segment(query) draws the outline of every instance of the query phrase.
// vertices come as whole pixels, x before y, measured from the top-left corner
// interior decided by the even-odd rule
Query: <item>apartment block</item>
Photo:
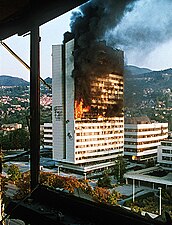
[[[172,171],[172,140],[171,138],[166,140],[165,140],[161,142],[161,144],[158,148],[157,161],[163,169]]]
[[[44,123],[43,129],[43,133],[44,137],[43,136],[44,140],[44,147],[45,149],[49,149],[52,150],[53,142],[52,126],[52,123]]]
[[[53,140],[53,159],[58,160],[58,164],[64,168],[82,173],[86,173],[109,168],[115,165],[115,160],[124,154],[124,126],[123,103],[123,74],[113,71],[107,74],[98,74],[93,76],[89,76],[89,79],[81,80],[81,78],[73,77],[73,71],[75,66],[73,53],[75,46],[73,39],[61,45],[54,45],[52,51],[52,89],[52,94],[53,98],[52,102]],[[118,50],[117,53],[114,49],[115,54],[118,54],[123,66],[123,52]],[[85,97],[86,92],[88,92],[87,96]],[[81,91],[85,88],[85,92]]]
[[[124,131],[125,132],[124,139],[124,155],[130,159],[131,160],[138,161],[142,161],[157,160],[157,149],[161,142],[162,141],[168,137],[168,123],[161,123],[153,121],[153,122],[146,117],[136,117],[134,118],[130,118],[125,120]]]

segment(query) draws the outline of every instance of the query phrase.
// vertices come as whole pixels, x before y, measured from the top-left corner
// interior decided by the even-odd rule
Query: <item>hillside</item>
[[[0,75],[0,86],[28,86],[29,84],[30,83],[21,78],[9,76],[7,75]]]
[[[132,75],[130,76],[136,75],[143,74],[151,72],[151,70],[147,68],[141,68],[136,66],[130,65],[126,65],[124,69],[125,69],[125,72],[124,72],[126,76]]]
[[[158,71],[152,71],[144,73],[140,73],[136,74],[136,73],[125,74],[125,93],[124,98],[127,105],[127,106],[133,107],[136,103],[137,105],[143,101],[147,102],[150,101],[155,102],[157,98],[162,98],[163,93],[165,93],[167,89],[171,90],[172,84],[172,68],[164,70]]]

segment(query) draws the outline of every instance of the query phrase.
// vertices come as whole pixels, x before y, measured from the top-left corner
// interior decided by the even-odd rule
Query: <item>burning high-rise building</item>
[[[104,42],[97,43],[94,49],[96,58],[92,58],[80,64],[76,63],[75,46],[74,39],[65,41],[63,45],[57,45],[53,46],[53,52],[52,56],[53,62],[53,133],[53,158],[55,159],[67,169],[73,170],[84,173],[111,167],[114,166],[117,157],[123,155],[124,137],[123,97],[123,52],[106,46]]]

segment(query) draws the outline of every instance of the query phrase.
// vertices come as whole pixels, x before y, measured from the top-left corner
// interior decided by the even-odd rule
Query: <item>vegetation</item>
[[[12,182],[17,182],[21,177],[21,172],[19,171],[19,167],[13,164],[11,165],[10,165],[7,171],[8,177],[9,175],[9,180],[14,181]]]
[[[22,129],[13,130],[15,131],[10,131],[5,134],[1,133],[0,137],[0,141],[2,150],[6,150],[23,149],[28,149],[30,144],[29,139],[29,132],[27,130],[20,128]]]
[[[172,69],[170,69],[159,71],[143,71],[139,68],[135,68],[128,66],[125,71],[125,90],[124,94],[125,116],[133,117],[146,115],[152,120],[160,122],[168,122],[170,131],[172,128],[172,119],[171,115],[172,101],[171,102],[172,91],[171,87],[172,79],[171,72],[172,74]]]
[[[144,195],[143,195],[137,198],[136,199],[134,203],[131,200],[126,202],[125,205],[126,206],[131,207],[131,210],[135,212],[140,213],[143,211],[152,213],[157,214],[159,214],[159,196],[154,193],[149,193]],[[170,192],[167,190],[162,190],[162,214],[165,214],[163,213],[168,212],[172,218],[172,213],[171,196]]]
[[[111,177],[109,176],[109,172],[107,171],[106,170],[103,174],[103,176],[99,178],[97,183],[98,187],[103,187],[110,188],[111,186]]]
[[[118,180],[119,182],[122,181],[124,173],[126,172],[126,167],[125,162],[122,156],[121,157],[120,156],[116,162],[115,167],[114,165],[113,175],[114,173],[114,178]]]
[[[98,187],[92,188],[87,180],[82,179],[78,180],[77,178],[73,177],[72,176],[68,177],[59,176],[59,175],[48,172],[41,172],[40,175],[40,184],[46,185],[53,188],[61,188],[68,191],[69,193],[74,194],[75,190],[81,189],[82,191],[92,197],[92,199],[98,202],[107,203],[107,204],[116,205],[118,201],[121,197],[120,193],[116,192],[115,189],[112,193],[106,188]],[[16,199],[21,199],[28,195],[30,192],[30,172],[20,173],[18,168],[16,165],[12,165],[8,168],[8,172],[9,176],[8,181],[15,183],[18,189],[17,194],[13,197]]]
[[[83,192],[87,194],[95,201],[112,205],[117,205],[122,196],[119,192],[115,191],[116,190],[111,191],[107,188],[95,186],[97,187],[92,188],[87,180],[81,179],[80,180],[74,177],[65,177],[54,174],[49,172],[45,172],[41,171],[40,174],[40,184],[42,184],[54,188],[60,188],[66,190],[70,193],[73,194],[79,189],[83,191]],[[8,179],[3,177],[2,180],[2,189],[4,192],[5,183],[12,181],[16,186],[18,190],[14,197],[14,199],[20,200],[27,196],[30,192],[30,172],[21,173],[16,165],[11,165],[8,169],[8,175],[9,175]],[[159,198],[158,194],[154,194],[153,192],[141,196],[135,199],[135,201],[133,204],[132,200],[125,202],[125,206],[130,207],[132,211],[139,213],[143,211],[149,212],[157,214],[159,213]],[[167,190],[162,189],[162,213],[169,212],[172,217],[172,205],[171,199],[172,193],[171,189]]]
[[[30,91],[29,86],[12,86],[14,87],[9,87],[1,88],[0,86],[0,94],[2,101],[4,98],[5,102],[0,102],[0,113],[1,117],[0,122],[0,126],[4,124],[19,123],[21,123],[24,127],[28,126],[29,108]],[[50,122],[52,121],[51,116],[51,107],[47,107],[41,106],[40,109],[40,114],[41,124]],[[41,85],[41,94],[39,95],[44,95],[50,96],[51,94],[51,90],[50,90],[46,87]],[[18,108],[19,105],[19,110]]]

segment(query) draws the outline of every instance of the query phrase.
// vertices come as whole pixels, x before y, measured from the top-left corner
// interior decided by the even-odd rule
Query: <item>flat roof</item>
[[[148,173],[153,172],[153,171],[163,169],[160,167],[151,167],[149,168],[143,169],[135,171],[128,172],[124,174],[124,178],[127,178],[140,181],[144,181],[152,183],[168,185],[168,186],[172,186],[172,172],[170,172],[166,175],[162,177],[155,176],[149,175],[148,174]]]

